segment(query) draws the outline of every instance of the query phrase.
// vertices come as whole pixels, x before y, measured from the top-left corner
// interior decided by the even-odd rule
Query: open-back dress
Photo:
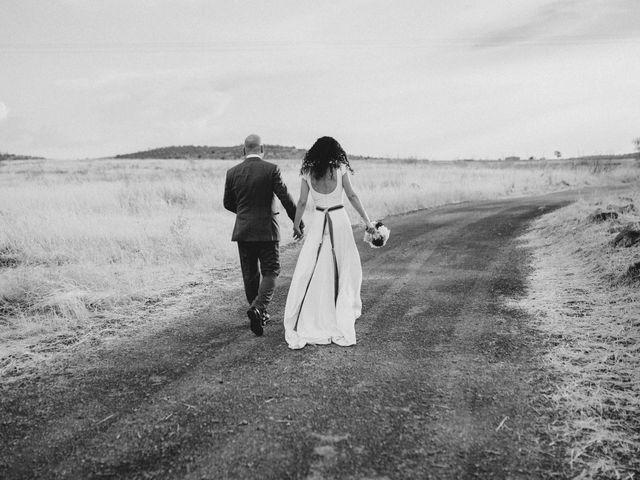
[[[311,196],[315,205],[312,218],[301,249],[292,279],[285,307],[284,323],[286,341],[291,349],[302,349],[307,344],[328,344],[332,342],[342,346],[347,346],[356,344],[355,321],[360,315],[362,306],[360,293],[362,278],[362,269],[350,222],[344,204],[343,175],[350,175],[344,166],[333,172],[337,177],[337,185],[333,192],[324,195],[314,190],[308,175],[302,177],[308,183]]]

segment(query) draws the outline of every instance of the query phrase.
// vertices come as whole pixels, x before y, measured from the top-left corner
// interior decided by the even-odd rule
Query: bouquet
[[[385,245],[389,238],[390,234],[390,230],[380,221],[375,222],[375,232],[371,233],[365,232],[364,238],[363,240],[370,245],[371,248],[379,248]]]

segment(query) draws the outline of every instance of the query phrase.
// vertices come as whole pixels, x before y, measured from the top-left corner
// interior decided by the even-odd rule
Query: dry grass
[[[117,334],[150,319],[149,308],[172,315],[191,313],[203,304],[187,301],[190,295],[200,295],[218,281],[218,288],[235,288],[239,279],[235,246],[229,240],[234,217],[221,207],[225,172],[235,161],[184,160],[166,161],[142,160],[28,161],[8,161],[0,164],[0,374],[15,372],[25,358],[45,358],[51,351]],[[454,202],[538,193],[595,184],[617,184],[638,178],[640,171],[634,163],[588,162],[528,162],[500,163],[460,162],[449,163],[356,161],[354,183],[372,218],[383,218],[391,214]],[[279,161],[283,174],[295,198],[299,187],[298,172],[300,161]],[[289,242],[290,223],[282,214],[284,243]]]
[[[548,337],[552,347],[545,360],[556,374],[560,383],[552,398],[558,410],[558,420],[551,426],[557,440],[567,445],[567,460],[571,475],[576,478],[636,478],[640,468],[640,284],[622,281],[628,266],[640,260],[640,245],[627,248],[616,248],[611,245],[615,232],[625,225],[640,221],[638,213],[626,213],[617,220],[596,224],[588,222],[585,218],[599,207],[604,209],[608,203],[625,204],[632,200],[640,207],[640,195],[636,193],[632,198],[616,197],[590,201],[584,200],[545,216],[536,221],[525,238],[529,246],[534,248],[533,272],[528,297],[519,305],[534,313],[539,320],[539,327]]]

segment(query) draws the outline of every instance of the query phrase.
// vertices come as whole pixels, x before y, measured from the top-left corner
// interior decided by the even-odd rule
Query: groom
[[[273,295],[280,270],[279,255],[279,245],[280,235],[274,193],[278,198],[293,222],[295,216],[296,206],[284,183],[278,166],[263,160],[264,148],[259,135],[251,134],[244,141],[244,161],[227,171],[223,204],[226,209],[236,214],[236,219],[231,241],[237,242],[246,296],[251,308],[247,311],[252,332],[259,337],[263,334],[263,328],[270,318],[266,310]]]

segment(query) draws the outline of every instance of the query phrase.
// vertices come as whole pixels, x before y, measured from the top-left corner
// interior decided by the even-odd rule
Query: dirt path
[[[123,342],[117,348],[101,349],[34,380],[2,386],[0,405],[0,478],[32,478],[274,478],[424,479],[429,478],[548,478],[562,471],[559,446],[550,446],[544,432],[553,414],[544,401],[553,384],[537,360],[543,345],[525,314],[506,308],[502,300],[522,294],[528,266],[526,252],[517,248],[515,239],[531,219],[566,202],[568,195],[561,195],[451,206],[389,218],[393,239],[383,250],[372,250],[360,242],[364,273],[363,295],[364,315],[357,323],[358,345],[350,348],[310,346],[300,351],[287,350],[281,323],[269,327],[262,338],[253,337],[244,314],[242,291],[235,290],[215,300],[224,307],[202,311],[188,322],[146,338]],[[281,314],[297,251],[289,249],[284,256],[283,275],[271,311],[275,318]]]

